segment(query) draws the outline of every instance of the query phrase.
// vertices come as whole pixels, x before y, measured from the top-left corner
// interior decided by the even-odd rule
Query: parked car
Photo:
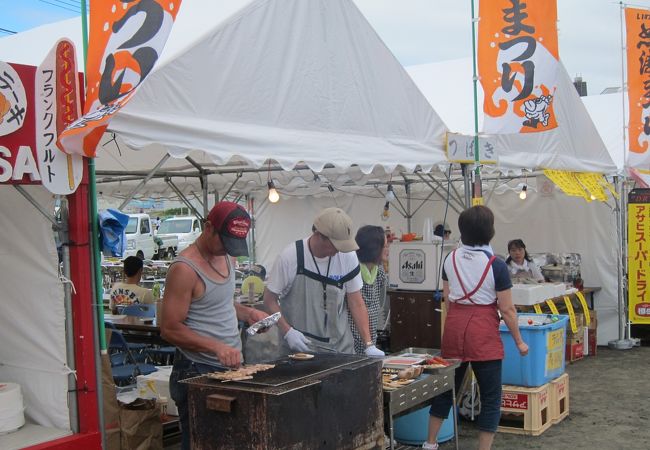
[[[173,259],[177,255],[178,251],[178,238],[174,235],[162,235],[155,234],[154,241],[156,245],[154,259],[162,260],[165,259]]]
[[[129,214],[129,220],[125,230],[126,236],[126,249],[123,256],[125,258],[129,256],[136,256],[142,259],[152,259],[156,251],[156,246],[154,242],[154,237],[151,220],[148,214],[139,213],[141,214]]]
[[[180,252],[186,248],[195,241],[201,233],[202,229],[201,221],[196,216],[184,216],[182,217],[174,217],[163,220],[157,232],[157,237],[175,236],[178,240],[177,252]]]

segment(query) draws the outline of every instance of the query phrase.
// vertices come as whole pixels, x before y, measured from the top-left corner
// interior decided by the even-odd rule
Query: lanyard
[[[327,303],[327,290],[326,292],[327,285],[326,281],[321,281],[322,286],[323,290],[323,307],[326,311]],[[322,277],[319,267],[313,254],[311,250],[311,246],[308,241],[309,250],[311,255],[318,274]],[[331,262],[331,256],[328,260],[327,271],[325,275],[325,279],[329,277],[330,266]]]

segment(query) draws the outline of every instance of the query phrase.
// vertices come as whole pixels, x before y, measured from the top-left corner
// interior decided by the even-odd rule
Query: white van
[[[152,259],[155,252],[156,246],[154,242],[154,236],[152,222],[148,214],[129,214],[129,221],[125,231],[126,235],[126,249],[123,256],[125,258],[129,256],[137,256],[143,259]]]
[[[185,216],[181,217],[174,217],[163,220],[157,232],[157,236],[160,237],[172,235],[178,237],[178,247],[177,251],[179,253],[195,241],[201,233],[202,229],[201,221],[196,216]]]

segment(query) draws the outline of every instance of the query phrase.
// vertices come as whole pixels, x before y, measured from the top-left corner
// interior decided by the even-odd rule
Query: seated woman
[[[545,282],[544,277],[541,272],[539,267],[532,261],[532,259],[527,252],[524,242],[520,239],[515,239],[508,242],[507,248],[508,248],[509,255],[506,261],[513,282]]]

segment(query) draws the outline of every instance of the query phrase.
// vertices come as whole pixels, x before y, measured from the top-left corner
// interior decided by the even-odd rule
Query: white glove
[[[311,341],[307,338],[299,331],[291,327],[284,336],[284,338],[291,350],[301,352],[310,352],[308,345]]]
[[[366,348],[365,351],[366,356],[371,357],[381,357],[385,356],[385,354],[382,350],[378,349],[375,345],[371,345]]]

